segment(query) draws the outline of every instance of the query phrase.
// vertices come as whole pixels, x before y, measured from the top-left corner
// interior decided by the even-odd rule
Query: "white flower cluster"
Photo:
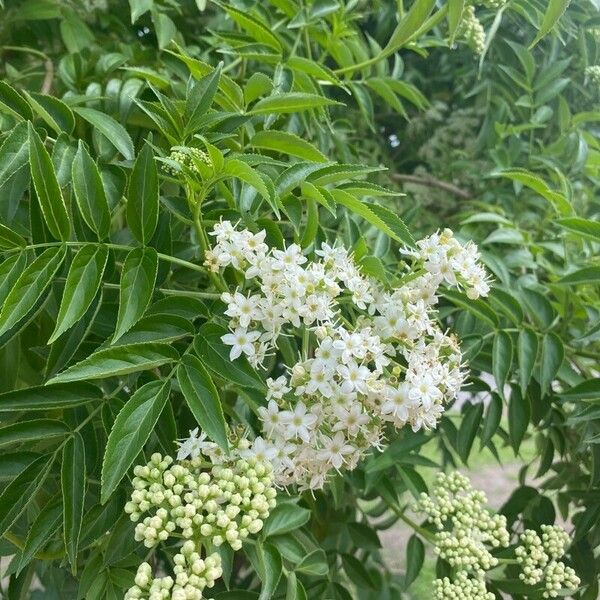
[[[580,584],[580,580],[573,569],[557,559],[562,558],[570,541],[569,535],[559,526],[542,525],[541,529],[542,533],[541,537],[533,530],[525,530],[520,537],[520,544],[515,551],[516,556],[522,568],[522,572],[519,576],[521,580],[530,585],[535,585],[543,583],[544,587],[543,597],[552,598],[559,596],[562,590],[576,590]]]
[[[434,600],[495,600],[495,595],[487,590],[484,580],[470,578],[465,571],[459,571],[454,581],[446,577],[434,581]]]
[[[245,275],[244,288],[223,295],[231,332],[223,336],[222,341],[230,346],[231,361],[244,354],[255,368],[261,365],[281,334],[295,333],[316,346],[295,365],[288,365],[288,373],[268,381],[268,407],[260,409],[264,439],[258,438],[256,450],[273,463],[278,484],[296,483],[311,489],[323,487],[328,470],[354,467],[366,451],[382,442],[386,422],[400,428],[409,423],[414,430],[435,427],[445,404],[456,397],[464,379],[457,340],[443,333],[433,316],[439,286],[446,284],[464,288],[471,298],[487,294],[489,288],[474,244],[461,245],[448,229],[419,241],[415,250],[406,249],[413,263],[403,278],[403,286],[387,290],[378,282],[363,275],[346,249],[325,244],[315,251],[317,259],[310,262],[295,243],[283,250],[268,248],[264,233],[237,229],[226,220],[214,227],[215,245],[206,255],[207,264],[214,272],[230,265]]]
[[[435,537],[435,549],[438,554],[457,570],[472,573],[479,578],[483,578],[485,572],[498,564],[498,560],[491,554],[490,550],[508,546],[510,542],[510,535],[507,529],[506,518],[502,515],[491,513],[484,507],[488,500],[482,491],[474,489],[466,477],[458,473],[447,475],[440,472],[430,495],[422,493],[416,509],[427,514],[428,519],[438,530]]]
[[[222,576],[221,559],[220,555],[215,552],[202,559],[199,553],[195,551],[194,541],[188,540],[183,545],[180,552],[173,557],[175,580],[170,576],[153,578],[151,566],[145,562],[140,565],[135,576],[135,584],[125,593],[124,600],[135,600],[139,599],[150,600],[203,600],[203,589],[213,587],[216,580]]]
[[[135,531],[136,540],[141,541],[148,547],[154,546],[176,532],[187,539],[207,538],[215,547],[227,542],[234,550],[240,549],[246,536],[259,532],[275,503],[276,492],[272,482],[272,468],[270,464],[261,461],[254,454],[245,458],[239,455],[219,464],[208,462],[199,454],[185,463],[173,464],[173,458],[155,453],[147,465],[135,467],[131,499],[124,508],[133,521],[139,521],[143,514],[152,513],[137,524]]]
[[[181,172],[181,167],[185,167],[194,173],[199,173],[197,163],[204,164],[208,166],[213,165],[209,156],[205,151],[198,148],[176,147],[171,150],[168,158],[171,164],[168,162],[163,163],[163,168],[165,172],[175,176]]]

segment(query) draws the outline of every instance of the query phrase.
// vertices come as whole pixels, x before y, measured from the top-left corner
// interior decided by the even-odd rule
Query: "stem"
[[[131,246],[111,243],[71,241],[65,242],[49,242],[16,247],[6,250],[2,250],[0,254],[8,254],[19,251],[60,246],[64,244],[65,246],[76,247],[94,244],[98,245],[101,244],[109,248],[122,251],[129,251],[134,248]],[[207,272],[203,266],[172,256],[161,253],[157,253],[159,259],[168,262],[175,264],[200,272]]]
[[[427,530],[420,526],[411,519],[404,514],[405,513],[395,506],[391,506],[392,510],[399,518],[401,520],[411,527],[414,531],[418,533],[424,538],[428,541],[432,543],[435,541],[435,535],[431,532]]]

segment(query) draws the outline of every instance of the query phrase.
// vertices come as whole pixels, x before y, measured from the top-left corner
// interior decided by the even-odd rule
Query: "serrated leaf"
[[[31,174],[37,196],[44,219],[50,231],[55,238],[66,241],[70,236],[71,227],[69,217],[65,203],[54,169],[51,159],[40,138],[30,122],[29,124],[29,155]]]
[[[389,210],[381,206],[360,201],[358,198],[340,189],[334,189],[330,191],[336,202],[344,206],[394,239],[409,246],[414,246],[414,240],[402,220]]]
[[[402,47],[408,42],[424,23],[435,5],[435,0],[415,0],[408,12],[402,16],[399,23],[392,34],[387,44],[381,54],[384,56],[388,56]]]
[[[62,383],[92,379],[99,379],[116,376],[124,375],[144,370],[150,370],[179,359],[179,353],[171,346],[166,344],[152,343],[143,343],[112,347],[99,350],[87,358],[79,362],[52,378],[48,383]]]
[[[285,93],[275,94],[258,101],[247,114],[252,115],[258,115],[274,113],[279,114],[289,113],[335,105],[341,105],[343,104],[320,95],[300,92]]]
[[[513,387],[508,403],[508,420],[509,436],[515,455],[517,454],[526,431],[531,417],[531,408],[528,398],[521,395],[519,388]]]
[[[177,370],[177,378],[182,392],[189,408],[203,431],[224,450],[228,453],[229,449],[227,433],[227,428],[218,392],[208,372],[200,361],[194,356],[187,354],[182,357],[182,361]]]
[[[264,197],[273,209],[277,216],[279,216],[279,208],[273,187],[270,190],[262,176],[249,165],[241,160],[233,159],[229,159],[225,161],[222,173],[229,176],[237,178],[254,188],[259,194]]]
[[[58,529],[62,521],[62,513],[63,509],[61,500],[56,499],[49,502],[45,505],[31,525],[28,532],[24,547],[19,560],[19,571],[28,564],[36,553],[45,545]]]
[[[29,105],[20,93],[12,87],[6,82],[0,80],[0,111],[7,112],[19,120],[32,120],[33,114]]]
[[[579,235],[595,242],[600,243],[600,223],[597,221],[586,219],[573,217],[571,218],[565,218],[557,220],[557,224],[568,231]]]
[[[7,249],[22,247],[26,246],[26,240],[21,236],[12,230],[8,227],[4,225],[0,224],[0,248],[9,248]]]
[[[63,261],[65,254],[65,248],[61,246],[49,248],[36,258],[21,274],[8,294],[0,313],[0,335],[6,333],[24,317],[28,314],[50,284]]]
[[[457,439],[457,450],[462,460],[466,464],[468,460],[475,438],[477,434],[483,413],[483,402],[469,403],[464,413],[463,412]]]
[[[105,245],[91,244],[82,247],[75,256],[68,273],[55,328],[47,343],[52,344],[61,334],[69,329],[82,318],[91,304],[99,289],[108,257],[108,249]]]
[[[531,379],[538,352],[538,338],[535,332],[528,328],[524,328],[519,332],[518,343],[518,353],[519,375],[520,388],[523,395],[524,395]]]
[[[301,527],[309,521],[311,514],[310,510],[288,503],[278,504],[271,512],[264,525],[264,536],[266,537],[285,534]]]
[[[124,263],[120,282],[119,303],[119,309],[116,327],[112,342],[116,341],[128,331],[143,315],[151,300],[155,285],[158,267],[158,256],[155,248],[147,247],[145,248],[134,248],[128,254]]]
[[[21,421],[0,427],[0,447],[11,445],[11,444],[38,441],[41,439],[48,439],[64,437],[68,430],[67,426],[63,422],[53,419],[36,419],[28,421]]]
[[[494,337],[492,351],[492,368],[498,392],[504,398],[504,389],[512,363],[513,349],[512,341],[510,335],[503,330],[497,332]]]
[[[105,136],[108,141],[128,160],[133,160],[135,154],[132,140],[126,129],[114,119],[108,115],[92,108],[76,107],[73,110]]]
[[[82,216],[88,227],[97,233],[99,239],[105,239],[109,233],[111,220],[107,197],[99,170],[82,141],[80,140],[77,152],[72,165],[72,183],[76,201]]]
[[[406,549],[406,572],[404,582],[404,589],[407,589],[414,581],[418,576],[423,566],[425,554],[425,548],[421,539],[414,533],[409,540]]]
[[[488,444],[496,432],[500,424],[502,416],[503,406],[502,398],[498,394],[492,393],[490,401],[487,408],[483,423],[481,435],[481,445],[484,446]]]
[[[262,585],[259,600],[270,600],[274,595],[282,573],[282,561],[281,556],[276,548],[270,544],[262,544],[257,547],[260,564],[260,573]]]
[[[266,386],[256,371],[251,367],[246,359],[242,355],[234,361],[229,360],[230,348],[221,341],[221,337],[226,334],[227,330],[213,323],[206,323],[199,328],[198,334],[194,342],[194,349],[206,367],[215,373],[218,377],[225,378],[244,387],[249,387],[264,390]]]
[[[24,91],[33,110],[40,118],[58,134],[65,132],[68,134],[72,134],[75,124],[75,119],[72,111],[64,102],[53,96]]]
[[[230,5],[219,4],[236,23],[258,42],[272,48],[281,53],[283,50],[281,43],[278,38],[271,30],[267,24],[245,11],[240,10]]]
[[[133,234],[140,243],[147,244],[153,236],[158,220],[158,211],[159,193],[158,174],[155,159],[150,145],[146,142],[135,162],[131,175],[127,195],[127,223]]]
[[[186,101],[186,123],[185,130],[186,134],[193,133],[199,128],[200,120],[211,107],[219,86],[222,64],[221,62],[213,71],[198,81],[189,89]]]
[[[155,426],[167,400],[170,392],[170,380],[150,382],[139,388],[127,402],[117,416],[108,438],[102,468],[101,502],[104,504],[112,494],[142,449]]]
[[[46,456],[41,456],[32,462],[4,488],[0,495],[0,535],[4,534],[26,509],[28,505],[34,498],[37,491],[43,484],[52,465],[52,458],[50,459]]]
[[[556,334],[551,332],[544,335],[541,346],[540,365],[540,390],[543,397],[551,387],[551,384],[562,363],[564,356],[564,349],[562,341]]]
[[[61,483],[63,502],[63,532],[67,556],[71,565],[71,570],[74,576],[77,570],[77,556],[83,516],[85,490],[86,486],[86,473],[85,450],[84,442],[79,432],[74,432],[63,448],[63,458],[61,468]]]
[[[546,35],[550,32],[566,10],[569,5],[571,0],[549,0],[548,4],[541,23],[539,32],[530,46],[530,50],[534,46]]]
[[[75,384],[61,384],[30,387],[7,392],[0,394],[0,412],[7,411],[46,411],[69,408],[90,402],[102,399],[102,391],[97,387],[88,383],[79,383]]]
[[[272,130],[258,131],[250,141],[249,145],[259,148],[275,151],[315,162],[328,162],[328,158],[313,145],[294,134],[288,132]]]

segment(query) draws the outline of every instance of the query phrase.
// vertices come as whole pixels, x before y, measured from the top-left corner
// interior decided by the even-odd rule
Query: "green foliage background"
[[[217,589],[215,598],[228,599],[273,598],[401,598],[422,567],[419,534],[408,543],[406,573],[392,573],[382,561],[377,531],[395,526],[414,497],[426,489],[427,472],[467,465],[472,451],[499,455],[509,446],[517,457],[524,440],[534,440],[535,458],[523,462],[519,483],[501,512],[528,527],[561,520],[572,524],[574,541],[569,558],[584,582],[576,598],[597,598],[600,528],[599,246],[600,84],[591,67],[600,62],[600,15],[595,0],[512,0],[498,9],[477,8],[487,34],[484,53],[478,57],[460,36],[464,1],[271,0],[226,2],[5,0],[0,12],[0,420],[0,555],[12,556],[1,591],[6,598],[121,598],[144,554],[123,511],[132,462],[155,451],[174,453],[174,442],[197,424],[180,386],[177,368],[184,352],[197,355],[220,392],[206,401],[222,423],[256,425],[255,407],[264,402],[264,377],[243,364],[235,374],[223,359],[221,281],[209,277],[202,264],[209,228],[222,217],[267,230],[270,245],[294,240],[308,251],[315,242],[339,240],[353,249],[364,271],[387,282],[398,268],[398,247],[446,225],[478,243],[495,282],[489,303],[447,291],[440,312],[448,326],[460,334],[472,373],[469,392],[476,400],[445,414],[438,430],[426,434],[403,431],[389,447],[317,494],[294,497],[277,522],[262,533],[265,555],[236,557],[228,588]],[[206,149],[213,165],[195,164],[202,177],[186,171],[173,173],[172,147]],[[539,590],[525,590],[509,569],[497,576],[491,589],[519,598],[541,598]],[[154,560],[166,565],[174,548],[160,547]],[[46,591],[30,591],[34,574]]]

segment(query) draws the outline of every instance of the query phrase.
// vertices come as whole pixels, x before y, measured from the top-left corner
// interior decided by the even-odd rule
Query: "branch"
[[[52,61],[49,59],[47,59],[44,64],[45,70],[45,74],[41,89],[41,93],[47,95],[51,90],[54,74],[54,69]]]
[[[412,183],[429,187],[432,187],[444,190],[464,199],[471,199],[471,193],[452,184],[429,176],[422,176],[403,174],[392,174],[391,178],[396,181],[403,182]]]

